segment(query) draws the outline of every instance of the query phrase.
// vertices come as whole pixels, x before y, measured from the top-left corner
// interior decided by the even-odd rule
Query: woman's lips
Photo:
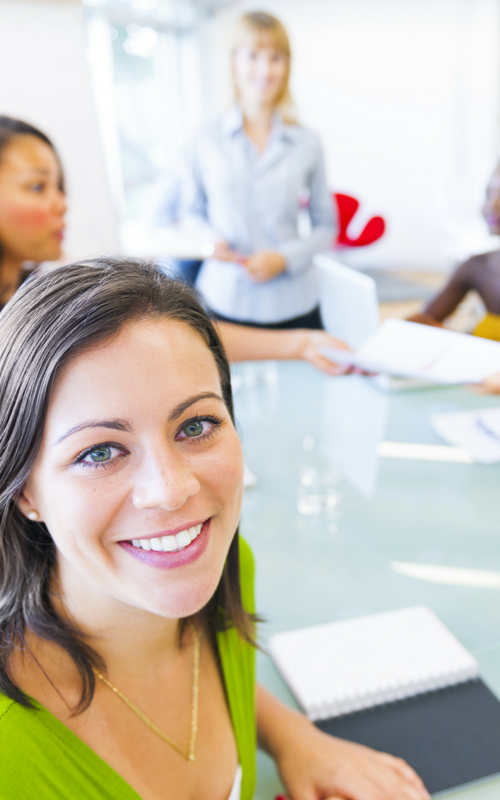
[[[177,551],[167,552],[152,549],[147,550],[134,546],[131,541],[122,541],[118,542],[130,555],[145,564],[162,569],[170,569],[186,565],[192,563],[200,557],[206,549],[209,540],[211,517],[202,524],[200,533],[189,544]]]

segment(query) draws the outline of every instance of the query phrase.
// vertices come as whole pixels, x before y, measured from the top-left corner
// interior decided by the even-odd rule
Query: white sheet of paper
[[[436,432],[448,443],[457,446],[467,448],[477,462],[487,464],[500,462],[500,407],[485,409],[464,412],[458,412],[439,414],[431,417],[431,423]]]
[[[383,373],[405,377],[423,379],[446,384],[471,383],[479,383],[486,378],[500,371],[500,342],[402,320],[387,319],[378,330],[356,353],[326,348],[322,350],[325,356],[338,363],[355,365],[367,371]]]

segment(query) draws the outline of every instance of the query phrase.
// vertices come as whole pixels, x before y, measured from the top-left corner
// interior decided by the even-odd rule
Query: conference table
[[[479,396],[462,387],[436,387],[406,391],[383,392],[370,378],[358,376],[328,377],[304,362],[254,362],[232,367],[236,420],[247,466],[255,474],[256,484],[245,491],[240,531],[252,547],[257,561],[256,590],[258,612],[266,619],[259,632],[264,642],[275,632],[415,605],[428,604],[479,662],[481,676],[500,698],[500,464],[488,465],[473,463],[467,451],[447,446],[433,430],[430,419],[434,413],[500,406],[500,398]],[[269,658],[259,651],[257,659],[258,679],[285,702],[296,707],[296,703]],[[259,754],[257,800],[272,800],[282,789],[273,764],[265,754]],[[497,800],[500,795],[500,776],[449,792],[450,800]],[[308,503],[311,465],[326,476],[322,504]]]

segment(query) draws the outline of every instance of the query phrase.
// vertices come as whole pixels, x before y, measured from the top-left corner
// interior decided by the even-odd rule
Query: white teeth
[[[177,537],[175,535],[163,536],[161,540],[164,552],[169,552],[174,551],[178,549]]]
[[[203,524],[199,524],[199,525],[193,527],[189,529],[189,532],[191,540],[192,541],[198,536],[201,531],[202,525]]]
[[[189,530],[185,530],[178,533],[175,537],[177,541],[178,548],[183,548],[191,543],[191,538]]]
[[[152,550],[160,552],[172,552],[177,550],[181,550],[188,546],[200,533],[202,528],[202,524],[201,524],[182,531],[175,535],[168,535],[160,538],[144,539],[136,539],[132,540],[133,547],[141,548],[147,551]]]

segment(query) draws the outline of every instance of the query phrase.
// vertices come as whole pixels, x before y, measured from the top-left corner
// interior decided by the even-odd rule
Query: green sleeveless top
[[[15,800],[32,798],[46,800],[141,800],[136,791],[90,748],[40,704],[36,703],[36,710],[23,707],[0,693],[0,800]],[[255,650],[240,639],[233,629],[218,635],[218,646],[230,711],[243,775],[241,800],[252,800],[256,778],[255,666]],[[248,612],[254,613],[254,563],[250,547],[240,538],[240,568],[243,603]]]

